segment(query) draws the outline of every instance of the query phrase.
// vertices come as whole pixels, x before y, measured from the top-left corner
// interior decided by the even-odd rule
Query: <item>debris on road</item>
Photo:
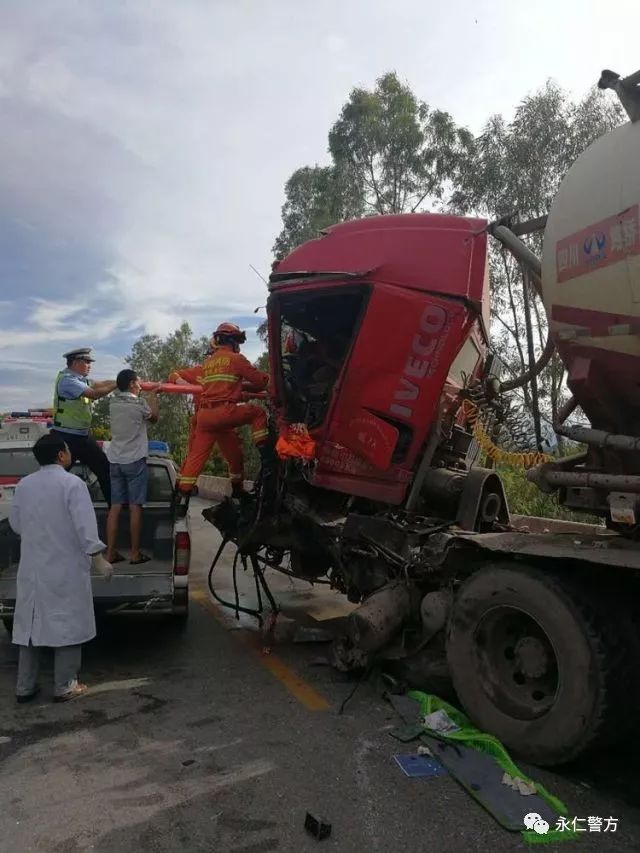
[[[514,832],[521,832],[524,841],[540,841],[524,824],[524,813],[538,811],[550,826],[555,826],[559,815],[567,815],[567,809],[563,803],[521,772],[498,739],[475,728],[461,711],[436,696],[412,690],[406,696],[400,696],[387,694],[387,698],[406,725],[398,730],[408,730],[419,721],[422,727],[421,740],[426,746],[419,746],[415,760],[435,761],[505,828]],[[551,841],[567,841],[576,837],[575,833],[552,831],[544,839]],[[396,761],[405,760],[410,756],[394,756]]]
[[[424,727],[420,724],[408,724],[393,729],[388,733],[396,739],[404,743],[407,743],[417,739],[424,733]]]
[[[394,709],[405,723],[418,722],[420,715],[420,705],[416,700],[406,695],[399,695],[387,693],[387,698]]]
[[[332,826],[326,819],[318,817],[307,811],[305,821],[305,828],[307,832],[319,841],[327,838],[331,834]]]
[[[429,778],[447,775],[447,771],[437,759],[418,754],[400,754],[392,756],[398,765],[409,778]]]
[[[433,752],[451,775],[497,822],[507,830],[516,832],[524,830],[524,815],[530,811],[537,811],[551,825],[555,825],[558,815],[534,790],[524,806],[520,792],[517,788],[508,786],[503,783],[503,771],[493,756],[451,740],[439,740],[428,736],[427,741]]]
[[[430,730],[442,734],[448,734],[459,731],[460,727],[455,724],[444,710],[440,709],[424,717],[424,726]]]
[[[532,783],[528,783],[519,777],[513,777],[509,774],[505,772],[502,778],[502,784],[505,785],[515,791],[524,796],[529,796],[535,794],[535,787]]]

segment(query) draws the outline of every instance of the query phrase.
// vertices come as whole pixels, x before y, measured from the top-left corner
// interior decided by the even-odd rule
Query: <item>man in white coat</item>
[[[90,571],[92,564],[108,578],[113,570],[101,554],[107,548],[99,538],[95,513],[86,484],[66,470],[73,461],[64,438],[52,433],[39,439],[32,449],[41,469],[21,480],[16,488],[9,516],[10,526],[22,538],[12,641],[20,647],[16,693],[18,703],[28,702],[39,693],[38,683],[40,647],[51,647],[55,650],[54,671],[54,701],[66,701],[82,694],[88,688],[78,682],[82,644],[92,639],[96,634]]]

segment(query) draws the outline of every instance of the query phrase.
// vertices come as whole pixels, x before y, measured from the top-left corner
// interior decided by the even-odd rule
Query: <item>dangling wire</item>
[[[482,450],[490,460],[499,464],[527,469],[553,461],[552,457],[539,451],[523,452],[512,452],[499,447],[495,444],[487,432],[481,418],[481,412],[478,406],[470,400],[463,400],[461,409],[471,427],[473,436]]]

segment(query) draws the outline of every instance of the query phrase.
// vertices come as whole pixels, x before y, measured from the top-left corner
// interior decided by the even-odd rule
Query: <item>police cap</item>
[[[92,348],[88,347],[84,347],[71,350],[63,354],[63,358],[67,359],[83,359],[92,362],[96,360],[91,356]]]

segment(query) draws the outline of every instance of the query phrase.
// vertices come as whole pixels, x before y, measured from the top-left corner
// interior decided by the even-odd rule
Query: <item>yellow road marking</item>
[[[265,654],[252,640],[251,635],[243,631],[240,634],[244,642],[257,654],[262,665],[308,710],[313,711],[324,711],[330,708],[329,702],[310,685],[300,677],[275,654]],[[191,589],[189,594],[191,598],[210,612],[224,627],[229,627],[230,622],[210,598],[207,593],[200,589]]]

